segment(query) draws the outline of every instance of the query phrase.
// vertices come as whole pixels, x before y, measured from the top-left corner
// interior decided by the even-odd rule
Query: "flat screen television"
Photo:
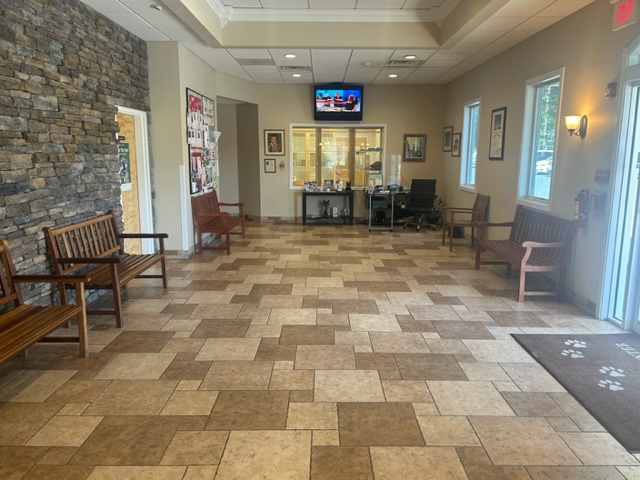
[[[362,121],[363,115],[363,85],[339,84],[327,84],[323,85],[314,85],[313,94],[314,92],[314,120],[319,121]]]

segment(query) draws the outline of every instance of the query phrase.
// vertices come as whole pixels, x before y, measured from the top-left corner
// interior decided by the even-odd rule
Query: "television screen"
[[[350,121],[361,121],[363,112],[362,107],[363,89],[362,85],[331,84],[327,85],[314,85],[314,120],[319,121],[327,120]]]

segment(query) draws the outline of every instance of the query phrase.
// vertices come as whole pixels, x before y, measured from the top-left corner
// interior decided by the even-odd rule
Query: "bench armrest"
[[[244,207],[244,203],[242,202],[235,203],[231,203],[219,202],[218,205],[221,206],[229,206]]]
[[[443,217],[449,217],[449,221],[454,224],[456,214],[463,215],[469,215],[473,213],[473,208],[453,207],[451,208],[445,208],[444,210]]]
[[[76,275],[13,275],[13,281],[21,283],[55,283],[59,282],[72,283],[87,283],[91,280],[90,276]]]
[[[564,246],[564,242],[557,242],[549,243],[529,241],[522,242],[522,246],[526,248],[559,248]]]
[[[120,238],[135,238],[146,239],[153,238],[164,239],[168,238],[168,233],[119,233],[118,236]]]
[[[229,216],[229,212],[196,212],[196,216],[199,217],[225,217]]]
[[[114,264],[121,263],[121,259],[118,257],[60,257],[54,260],[58,263],[71,264],[94,264]]]

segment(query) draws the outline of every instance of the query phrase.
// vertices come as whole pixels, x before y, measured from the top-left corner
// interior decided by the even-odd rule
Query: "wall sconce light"
[[[581,116],[577,115],[572,115],[570,116],[565,116],[565,124],[570,136],[574,135],[578,135],[582,138],[586,137],[587,125],[587,116],[585,115]]]

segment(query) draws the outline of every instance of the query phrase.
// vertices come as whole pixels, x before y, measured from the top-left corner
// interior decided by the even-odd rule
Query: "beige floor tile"
[[[161,351],[161,353],[194,353],[198,352],[205,342],[205,338],[176,338],[174,337],[165,345]]]
[[[175,388],[178,382],[166,380],[114,380],[96,399],[85,411],[85,415],[158,415]]]
[[[510,381],[510,378],[503,369],[499,363],[472,363],[460,362],[459,364],[462,369],[469,380],[474,381],[496,381],[501,382],[506,381]]]
[[[428,387],[439,410],[442,415],[480,415],[511,416],[516,415],[491,382],[436,381],[427,381]]]
[[[608,433],[585,433],[561,432],[559,435],[573,451],[583,464],[588,465],[639,465],[640,463],[634,456],[629,453]]]
[[[461,340],[455,339],[431,339],[427,338],[426,342],[429,349],[432,353],[441,354],[469,354],[469,352],[464,345]]]
[[[230,434],[225,451],[217,472],[216,480],[245,480],[251,478],[260,478],[266,480],[308,480],[310,468],[311,436],[310,432],[298,431],[235,431]]]
[[[431,403],[433,400],[424,381],[398,380],[382,380],[382,384],[386,401],[389,402],[403,402],[426,403]]]
[[[414,304],[406,306],[414,319],[415,320],[427,320],[431,321],[436,320],[452,320],[450,321],[460,320],[460,316],[448,305],[429,305]]]
[[[312,390],[314,382],[314,370],[274,370],[271,375],[268,389],[273,390]]]
[[[52,394],[76,373],[74,370],[15,370],[0,378],[0,402],[42,402]]]
[[[336,370],[355,369],[355,354],[352,346],[348,345],[298,345],[295,360],[295,368],[303,370],[312,369]]]
[[[505,362],[518,363],[535,363],[535,360],[521,347],[513,340],[472,340],[462,339],[463,343],[478,362],[496,362],[501,363]]]
[[[390,480],[394,479],[413,480],[466,480],[467,477],[456,453],[455,449],[442,447],[371,447],[371,459],[376,480]]]
[[[374,352],[379,353],[393,353],[418,354],[431,353],[423,336],[419,333],[408,332],[394,333],[372,332],[370,335]]]
[[[258,361],[254,362],[244,361],[217,361],[212,364],[210,369],[201,384],[200,390],[265,390],[268,388],[270,377],[273,367],[273,362],[265,361]]]
[[[315,325],[317,313],[314,309],[285,309],[275,308],[271,310],[268,318],[267,325]]]
[[[511,379],[522,391],[529,392],[565,392],[565,390],[543,367],[536,363],[529,364],[503,362],[501,366]]]
[[[196,356],[195,361],[210,361],[221,360],[225,361],[242,360],[252,360],[254,359],[260,343],[260,338],[207,338],[204,344]]]
[[[118,353],[115,358],[93,377],[97,380],[112,380],[116,379],[127,380],[150,380],[159,379],[169,365],[175,357],[175,353]]]
[[[353,332],[401,332],[402,330],[395,315],[389,314],[384,315],[362,314],[349,314],[349,321]]]
[[[47,398],[46,402],[59,403],[87,403],[91,402],[108,386],[110,382],[105,380],[75,380],[71,379],[66,382],[51,395]]]
[[[280,336],[282,329],[282,325],[254,325],[252,324],[249,328],[246,335],[247,338],[277,338]]]
[[[182,480],[186,470],[186,466],[97,466],[86,480]]]
[[[163,331],[188,332],[193,332],[200,322],[199,320],[179,319],[173,319],[166,322],[164,326],[160,329]]]
[[[312,430],[334,430],[338,428],[337,411],[336,403],[290,403],[287,419],[287,429]]]
[[[194,304],[201,305],[205,304],[207,306],[204,307],[207,311],[212,312],[221,307],[225,304],[229,304],[234,296],[234,292],[208,291],[196,291],[187,299],[186,304]],[[213,318],[208,316],[205,318]]]
[[[640,480],[640,466],[620,466],[616,468],[624,475],[627,480]]]
[[[390,304],[395,304],[407,306],[415,306],[420,305],[422,306],[433,305],[433,302],[430,298],[427,293],[421,292],[387,292],[386,296]]]
[[[237,317],[242,307],[243,306],[237,304],[201,303],[193,311],[189,318],[194,320],[199,319],[233,319]]]
[[[418,423],[422,432],[427,446],[479,446],[480,442],[467,418],[463,416],[417,416]]]
[[[103,419],[101,416],[83,416],[79,417],[71,416],[55,416],[36,433],[26,444],[29,446],[60,446],[77,447],[81,446],[86,439]]]
[[[217,465],[222,455],[224,447],[228,437],[228,432],[206,431],[178,431],[175,434],[164,455],[159,465]]]
[[[303,300],[303,295],[263,295],[258,305],[258,308],[273,309],[271,308],[290,309],[302,308]]]
[[[384,395],[381,382],[377,371],[373,370],[316,370],[314,388],[314,401],[319,402],[384,402]]]
[[[171,396],[159,415],[209,415],[217,398],[218,392],[212,391],[175,391]]]
[[[313,446],[339,446],[339,435],[338,430],[314,430],[312,433],[312,442]]]
[[[511,418],[479,416],[470,417],[470,421],[493,463],[497,465],[579,465],[580,461],[548,424],[543,418],[515,417]]]
[[[160,314],[164,308],[171,303],[171,299],[132,299],[123,304],[123,311],[127,314]]]
[[[360,331],[336,331],[334,334],[335,340],[335,344],[339,345],[370,346],[371,344],[370,337],[368,332]]]
[[[326,287],[318,287],[318,299],[323,300],[323,299],[336,300],[347,299],[358,300],[359,298],[358,290],[355,288],[348,288],[340,287],[336,288]]]

